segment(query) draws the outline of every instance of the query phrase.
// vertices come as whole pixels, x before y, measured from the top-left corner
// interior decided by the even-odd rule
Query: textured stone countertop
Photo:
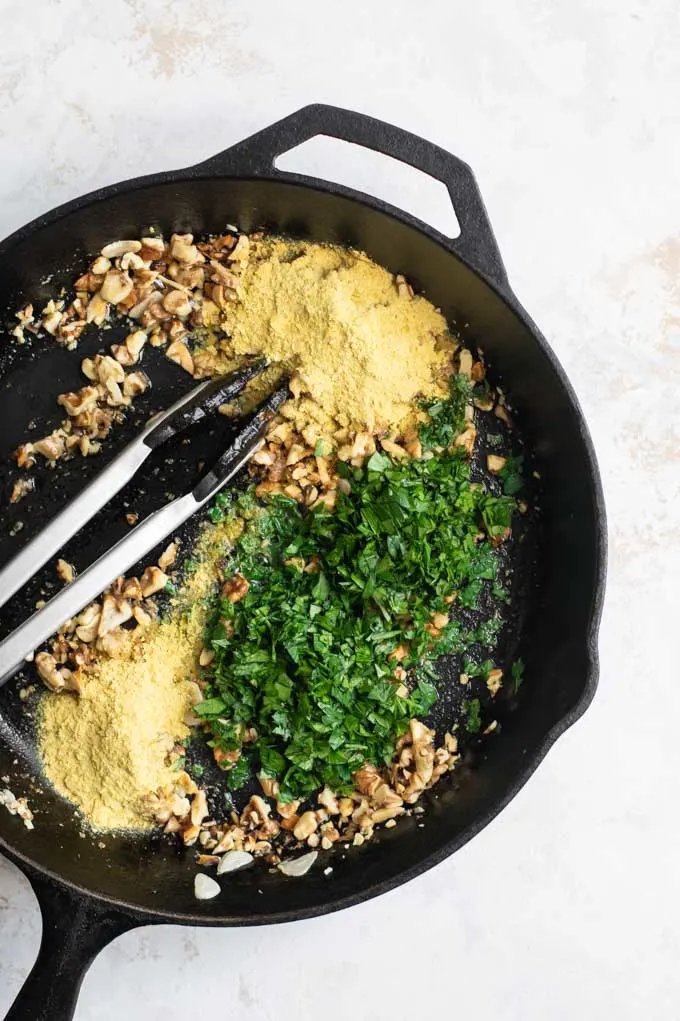
[[[680,572],[680,10],[676,0],[545,0],[310,3],[241,2],[237,0],[115,0],[88,6],[74,0],[0,1],[0,236],[66,199],[115,180],[198,161],[304,104],[321,101],[354,108],[408,128],[463,156],[476,170],[514,289],[553,345],[581,399],[599,455],[610,516],[610,578],[601,635],[601,685],[588,714],[559,741],[533,779],[496,821],[451,859],[398,891],[339,915],[282,927],[236,931],[163,927],[132,932],[104,950],[85,978],[76,1021],[176,1021],[190,1017],[287,1021],[460,1016],[478,1021],[671,1020],[677,1017],[680,882],[676,779],[680,772],[680,687],[675,676],[678,577]],[[442,196],[398,168],[382,167],[344,147],[318,143],[295,165],[376,192],[436,223],[447,212]],[[34,959],[41,930],[37,906],[27,883],[15,868],[0,859],[0,1013],[8,1007]]]

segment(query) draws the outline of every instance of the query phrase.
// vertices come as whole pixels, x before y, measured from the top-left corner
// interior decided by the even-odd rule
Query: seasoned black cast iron
[[[0,849],[26,873],[38,897],[43,915],[43,937],[37,963],[9,1014],[12,1021],[60,1021],[72,1017],[81,977],[96,953],[116,935],[140,925],[164,922],[223,925],[261,924],[303,918],[349,906],[405,882],[450,855],[489,822],[521,788],[557,737],[589,706],[597,683],[597,635],[605,572],[605,516],[599,478],[590,439],[571,386],[544,339],[512,293],[473,175],[467,164],[425,140],[371,118],[330,106],[309,106],[198,166],[121,183],[75,200],[34,221],[0,244],[0,310],[53,294],[54,279],[67,281],[78,261],[116,238],[135,237],[152,223],[161,231],[211,232],[233,222],[246,231],[263,226],[324,241],[358,246],[381,264],[413,281],[473,343],[478,341],[512,399],[526,441],[533,450],[542,479],[542,516],[538,584],[524,611],[520,646],[529,680],[518,710],[508,715],[499,738],[486,744],[481,762],[430,799],[427,827],[418,830],[415,819],[407,819],[356,854],[335,861],[332,882],[317,869],[294,881],[253,869],[230,875],[228,895],[200,903],[193,898],[194,857],[155,837],[106,839],[106,850],[79,836],[70,806],[48,791],[33,803],[38,812],[34,832],[0,809]],[[460,236],[453,241],[396,208],[343,187],[274,169],[276,156],[319,134],[356,143],[397,158],[446,184],[461,227]],[[0,403],[3,457],[24,438],[34,402],[76,385],[78,359],[58,349],[51,354],[6,365]],[[0,771],[21,791],[26,789],[25,774],[35,772],[35,748],[19,721],[12,684],[0,699]]]

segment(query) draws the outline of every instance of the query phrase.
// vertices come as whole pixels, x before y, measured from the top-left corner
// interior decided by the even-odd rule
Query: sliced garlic
[[[216,870],[218,875],[238,870],[247,867],[252,864],[254,860],[253,855],[244,851],[234,850],[226,853],[221,859]]]
[[[281,862],[278,866],[279,871],[288,876],[298,877],[306,874],[313,865],[318,857],[318,851],[313,851],[294,859]]]
[[[195,877],[194,882],[194,891],[196,899],[201,900],[208,900],[214,898],[221,892],[221,888],[217,881],[202,873],[198,873]]]

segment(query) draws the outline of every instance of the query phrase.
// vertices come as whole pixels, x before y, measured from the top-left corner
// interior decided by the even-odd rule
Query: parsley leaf
[[[392,461],[388,456],[380,452],[376,451],[369,459],[367,463],[367,470],[378,473],[382,473],[392,466]]]
[[[519,493],[523,487],[523,458],[520,454],[516,456],[509,456],[499,474],[503,484],[503,491],[506,496],[513,496]]]
[[[230,791],[234,791],[240,789],[247,782],[250,777],[252,772],[250,764],[247,758],[242,756],[227,773],[227,785]]]
[[[514,684],[514,693],[516,694],[519,690],[523,681],[525,666],[524,661],[520,658],[516,659],[511,666],[511,674]]]
[[[466,728],[469,733],[475,734],[479,732],[481,728],[481,705],[478,697],[463,703],[463,708],[466,715]]]

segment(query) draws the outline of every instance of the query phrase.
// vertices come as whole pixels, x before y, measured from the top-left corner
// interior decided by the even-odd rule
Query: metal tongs
[[[0,684],[9,679],[31,653],[59,629],[64,622],[79,612],[217,494],[261,446],[267,424],[289,395],[286,385],[273,393],[261,403],[250,420],[210,470],[191,491],[152,513],[11,634],[0,646]],[[0,572],[0,606],[7,602],[30,578],[118,492],[127,484],[153,450],[239,394],[250,380],[263,370],[267,360],[261,360],[232,375],[204,382],[165,411],[154,416],[139,435]]]

